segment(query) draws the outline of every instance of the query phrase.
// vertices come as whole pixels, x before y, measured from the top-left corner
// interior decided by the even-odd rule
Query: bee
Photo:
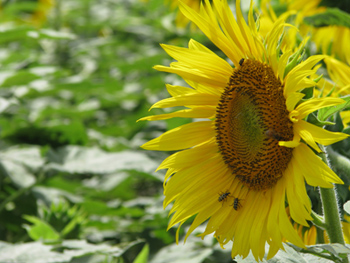
[[[270,129],[266,131],[265,134],[268,137],[276,140],[279,141],[283,139],[281,135],[274,130],[272,129]]]
[[[244,58],[242,58],[239,62],[239,64],[241,67],[244,62]]]
[[[230,194],[231,193],[227,191],[227,192],[221,194],[221,192],[219,197],[218,200],[220,202],[227,200],[226,199]]]
[[[236,211],[242,207],[242,206],[240,202],[241,199],[237,198],[235,198],[233,204],[232,204],[234,209],[236,210]]]

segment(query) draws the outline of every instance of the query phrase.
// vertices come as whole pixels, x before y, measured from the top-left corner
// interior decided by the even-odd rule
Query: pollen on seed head
[[[279,146],[278,142],[282,137],[284,141],[293,140],[293,123],[290,121],[285,99],[283,95],[283,87],[281,83],[275,76],[270,66],[260,62],[244,59],[240,68],[234,70],[227,86],[221,96],[220,102],[217,109],[215,125],[216,127],[216,140],[224,161],[232,171],[233,176],[237,177],[244,185],[253,190],[265,190],[274,186],[281,177],[292,157],[292,149],[287,147]]]

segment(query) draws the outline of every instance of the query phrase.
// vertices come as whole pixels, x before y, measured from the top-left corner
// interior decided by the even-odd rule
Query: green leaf
[[[350,248],[344,245],[336,243],[332,243],[334,244],[319,244],[315,245],[307,246],[307,249],[303,249],[296,246],[292,244],[288,244],[295,249],[300,252],[314,255],[322,258],[326,258],[332,260],[336,262],[341,262],[338,260],[341,260],[345,255],[350,253]]]
[[[183,244],[183,240],[180,241],[178,245],[174,243],[168,246],[161,248],[154,257],[150,261],[150,263],[165,263],[169,262],[176,263],[191,263],[212,262],[207,260],[213,256],[213,250],[212,245],[208,246],[208,244],[203,243],[199,244],[199,238],[191,236],[187,239],[186,244]]]
[[[42,202],[48,206],[52,203],[61,201],[62,197],[72,202],[73,203],[79,203],[83,201],[83,198],[77,195],[72,194],[66,191],[57,188],[51,187],[39,186],[35,186],[32,188],[32,192],[38,200],[38,201]]]
[[[350,28],[350,15],[345,12],[342,11],[337,8],[328,8],[325,12],[310,16],[304,18],[304,22],[309,25],[316,27],[335,26],[342,26]]]
[[[31,125],[17,129],[3,137],[8,140],[14,143],[21,143],[41,145],[48,145],[52,147],[57,147],[71,144],[74,145],[85,145],[88,139],[87,134],[85,128],[81,122],[75,121],[73,123],[67,124],[58,125],[43,127],[36,125]]]
[[[284,251],[280,249],[276,255],[271,259],[268,260],[264,259],[260,262],[267,263],[294,263],[298,262],[299,263],[309,263],[309,261],[305,259],[301,253],[299,253],[292,248],[287,245],[288,244],[283,244],[285,251]],[[255,263],[257,262],[252,254],[250,253],[247,257],[243,259],[243,258],[239,256],[235,257],[235,261],[238,263]],[[267,246],[265,249],[266,250]]]
[[[17,186],[21,188],[30,186],[35,183],[36,179],[35,180],[34,174],[43,166],[44,162],[43,158],[41,156],[40,149],[37,147],[24,147],[14,146],[0,152],[0,157],[2,164],[6,170],[12,182]]]
[[[340,111],[350,106],[350,96],[346,96],[344,97],[340,97],[345,101],[344,103],[339,105],[322,108],[318,110],[318,116],[317,116],[320,121],[326,121],[329,117],[335,113]]]
[[[50,29],[42,29],[38,31],[32,31],[28,32],[28,36],[34,38],[46,39],[61,40],[71,40],[76,38],[76,36],[74,34],[65,32],[57,31]]]
[[[111,173],[122,170],[135,170],[148,173],[152,173],[157,167],[157,163],[150,159],[144,154],[134,151],[125,151],[113,153],[106,152],[98,148],[88,148],[76,146],[66,146],[68,147],[63,147],[54,153],[50,153],[51,161],[60,160],[62,161],[59,163],[51,163],[48,167],[62,172],[83,174],[86,173],[98,174]]]
[[[31,30],[33,30],[33,28],[26,26],[22,26],[20,27],[9,28],[0,31],[0,44],[23,39],[27,38],[27,33]]]
[[[26,243],[12,244],[0,241],[0,249],[1,261],[6,262],[20,263],[25,262],[32,262],[55,263],[68,263],[72,258],[72,256],[59,253],[52,251],[52,246],[42,244],[41,242],[32,242]]]
[[[322,127],[326,125],[333,125],[336,123],[327,121],[321,121],[316,117],[314,113],[308,115],[307,120],[308,122],[313,124],[319,127]]]
[[[72,262],[72,259],[79,258],[87,255],[96,254],[101,254],[115,258],[119,257],[132,246],[136,242],[131,242],[130,245],[123,248],[116,246],[112,246],[104,244],[97,245],[88,243],[84,240],[65,240],[59,245],[54,246],[52,245],[45,245],[38,241],[18,244],[13,244],[0,241],[0,248],[1,262],[7,262],[20,263],[27,262],[60,263],[67,263]]]
[[[149,245],[147,244],[145,244],[142,250],[137,256],[135,260],[134,259],[133,263],[146,263],[148,262],[149,252]]]
[[[22,217],[33,224],[33,225],[29,226],[25,226],[29,236],[35,241],[40,240],[48,241],[52,242],[53,241],[57,241],[60,239],[60,235],[56,232],[54,228],[39,218],[33,216],[25,215]]]
[[[39,76],[35,74],[25,70],[20,71],[14,73],[14,74],[9,77],[7,77],[1,85],[0,87],[9,87],[13,86],[26,85],[32,81],[37,79],[40,78]]]
[[[10,99],[0,98],[0,113],[4,112],[10,107],[13,105],[18,105],[18,101],[15,99]]]

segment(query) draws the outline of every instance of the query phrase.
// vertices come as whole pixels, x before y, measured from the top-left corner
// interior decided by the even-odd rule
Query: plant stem
[[[311,215],[313,219],[313,224],[319,228],[323,229],[324,231],[326,227],[324,220],[323,222],[323,220],[322,216],[318,215],[316,212],[312,211],[311,210]]]
[[[330,243],[339,243],[345,245],[342,229],[341,225],[340,216],[335,187],[331,188],[320,188],[321,199],[322,203],[324,216],[324,222],[325,228],[329,237]],[[322,146],[323,153],[320,154],[320,156],[325,163],[329,166],[329,163],[326,154],[326,149]],[[350,263],[346,257],[343,261],[345,263]]]

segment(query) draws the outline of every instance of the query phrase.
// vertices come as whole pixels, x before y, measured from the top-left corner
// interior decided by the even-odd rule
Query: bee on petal
[[[234,201],[232,205],[233,207],[236,211],[242,207],[242,204],[240,203],[241,199],[237,198],[234,198]]]
[[[218,200],[219,202],[226,201],[227,197],[228,198],[230,194],[231,193],[227,191],[223,193],[219,193],[220,196],[219,196]]]

